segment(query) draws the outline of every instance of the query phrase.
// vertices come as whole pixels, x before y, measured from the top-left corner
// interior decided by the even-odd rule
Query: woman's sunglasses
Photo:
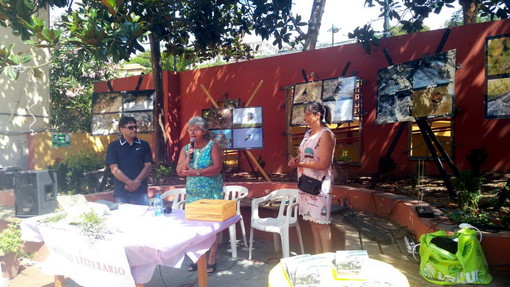
[[[132,126],[126,126],[125,128],[129,129],[130,130],[136,129],[140,128],[136,125]]]

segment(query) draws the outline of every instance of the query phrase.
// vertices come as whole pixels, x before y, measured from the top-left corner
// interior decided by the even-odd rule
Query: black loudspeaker
[[[54,211],[58,207],[57,196],[58,187],[57,180],[57,176],[55,171],[47,170],[34,170],[32,171],[23,171],[14,174],[15,215],[18,217],[28,217],[46,214]]]

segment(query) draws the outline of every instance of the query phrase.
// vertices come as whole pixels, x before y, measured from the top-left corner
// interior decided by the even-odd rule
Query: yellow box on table
[[[221,222],[231,217],[236,215],[236,201],[231,200],[209,199],[202,199],[185,205],[185,219],[188,220],[213,221],[217,221]]]

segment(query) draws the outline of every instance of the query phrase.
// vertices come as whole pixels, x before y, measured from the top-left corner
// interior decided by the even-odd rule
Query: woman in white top
[[[331,232],[330,225],[331,221],[330,214],[332,198],[331,189],[331,182],[333,181],[332,168],[332,163],[335,145],[335,135],[330,129],[326,127],[326,123],[330,121],[331,116],[328,108],[319,102],[310,102],[305,106],[304,115],[304,120],[310,128],[305,134],[299,148],[299,156],[289,160],[288,165],[291,167],[298,167],[298,178],[303,174],[322,181],[321,192],[317,195],[312,195],[299,190],[299,214],[303,216],[303,219],[310,222],[314,243],[316,253],[331,252]]]

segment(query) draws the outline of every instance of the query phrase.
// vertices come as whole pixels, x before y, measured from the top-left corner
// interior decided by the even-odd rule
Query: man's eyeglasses
[[[129,126],[123,127],[128,129],[131,130],[137,129],[140,128],[136,125],[132,126]]]

